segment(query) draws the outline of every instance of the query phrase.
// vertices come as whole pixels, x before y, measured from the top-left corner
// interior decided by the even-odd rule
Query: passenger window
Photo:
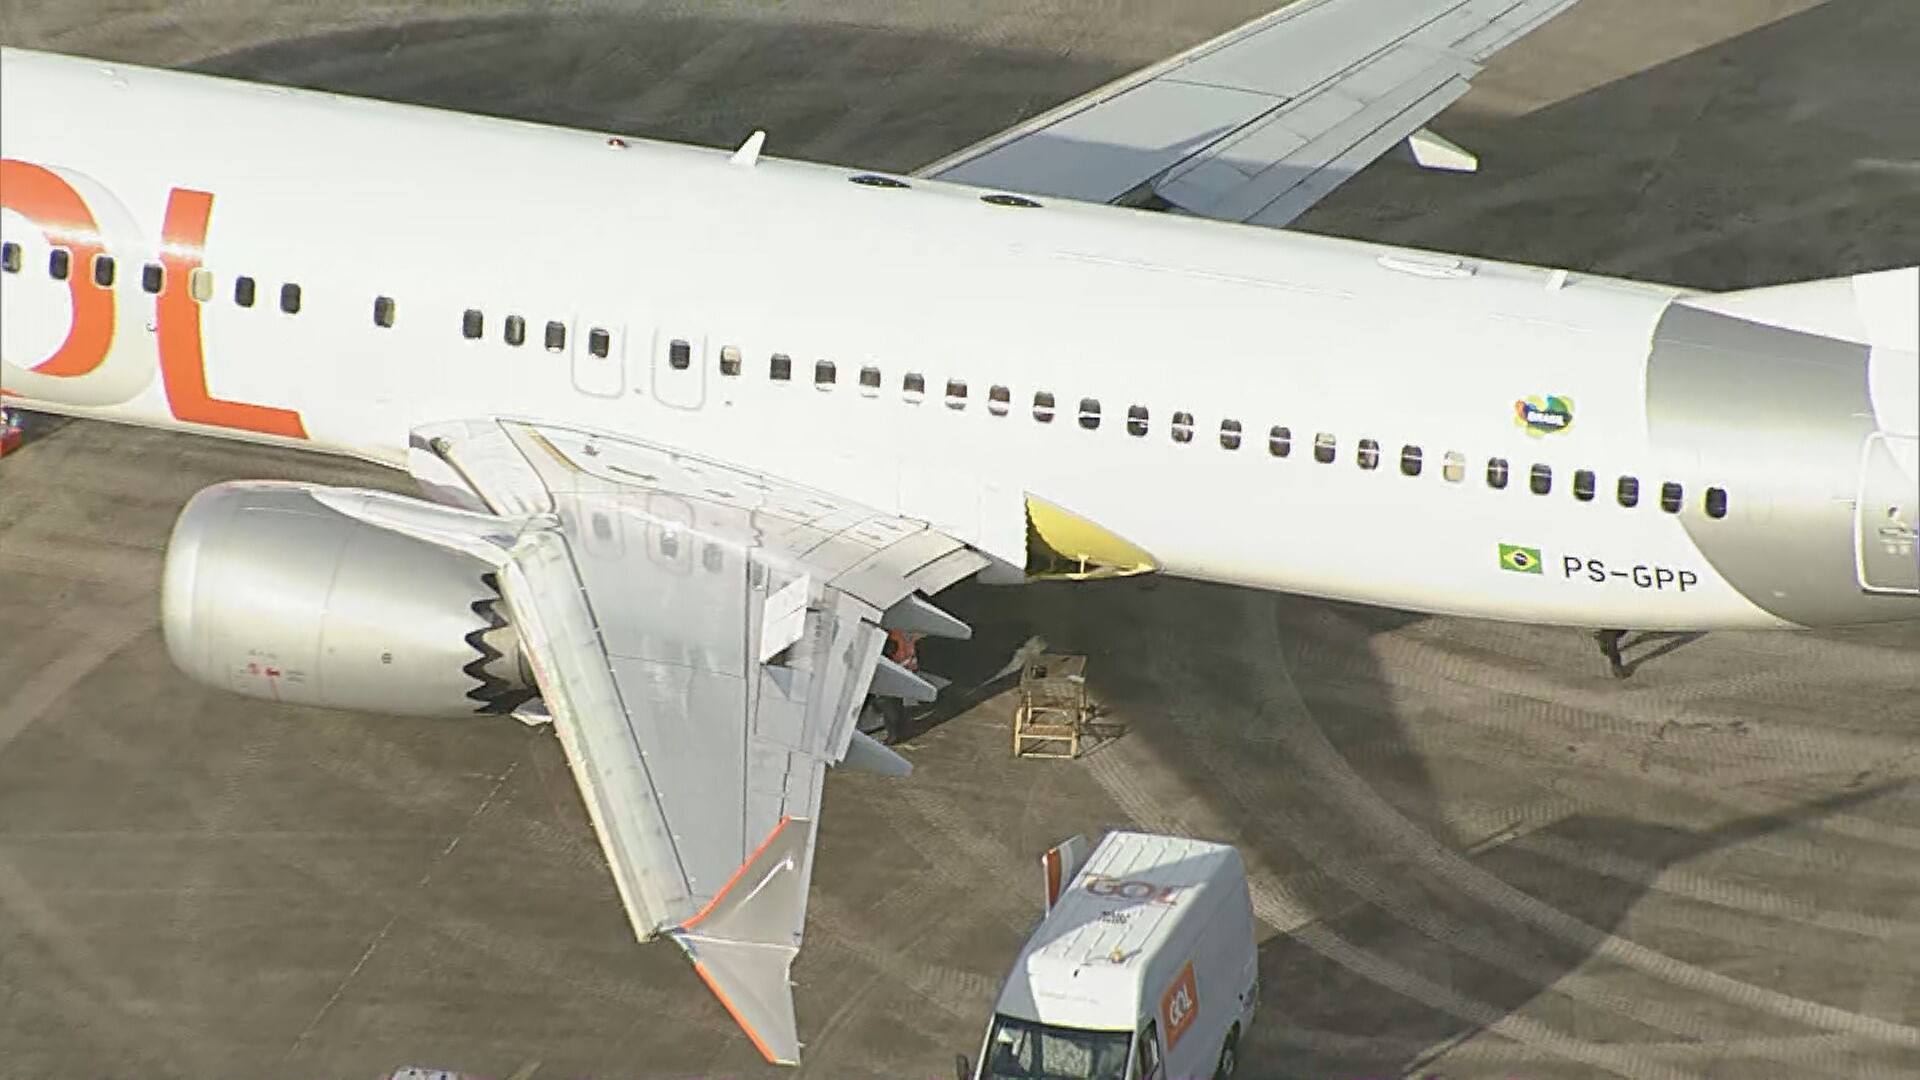
[[[544,333],[544,346],[547,351],[555,353],[564,351],[566,347],[567,328],[564,323],[557,321],[549,321],[546,325]]]
[[[50,252],[48,265],[50,277],[56,280],[66,280],[70,274],[71,255],[69,251],[63,248],[55,248]]]
[[[1194,419],[1191,413],[1177,410],[1172,416],[1170,430],[1173,441],[1180,444],[1185,444],[1191,442],[1194,432]]]
[[[1531,467],[1529,487],[1532,492],[1537,495],[1544,495],[1549,494],[1552,488],[1552,472],[1550,466],[1543,464],[1536,464]]]
[[[719,357],[719,369],[722,376],[737,377],[742,373],[743,362],[742,351],[736,346],[722,346]]]
[[[19,244],[11,241],[0,242],[0,270],[9,273],[18,273],[22,265],[22,250]]]
[[[910,371],[900,379],[900,392],[905,395],[908,401],[917,402],[927,394],[927,377],[917,372]]]
[[[1289,456],[1291,448],[1291,432],[1290,427],[1276,425],[1270,429],[1269,450],[1271,456],[1281,458]]]
[[[596,358],[607,358],[610,354],[611,335],[607,329],[595,327],[589,331],[589,353]]]
[[[725,551],[718,543],[707,543],[702,550],[702,565],[707,572],[716,574],[723,571],[725,560]]]
[[[1676,482],[1666,482],[1662,484],[1661,499],[1661,505],[1663,510],[1669,513],[1677,513],[1681,510],[1683,501],[1683,489],[1681,484]]]
[[[684,371],[690,368],[692,362],[690,342],[682,339],[675,339],[670,342],[668,350],[668,358],[670,367],[674,370]]]
[[[476,340],[483,336],[484,328],[484,317],[482,312],[477,309],[468,309],[463,313],[462,324],[462,335],[469,340]]]
[[[1705,512],[1709,517],[1717,520],[1725,517],[1728,509],[1727,494],[1723,488],[1711,487],[1707,491],[1705,497]]]
[[[791,377],[791,359],[787,354],[779,353],[773,353],[770,359],[769,376],[771,381],[789,381]]]
[[[1335,436],[1330,433],[1321,432],[1315,436],[1313,455],[1316,461],[1322,463],[1332,463],[1336,458],[1336,445]]]
[[[1577,470],[1574,475],[1573,488],[1573,493],[1576,499],[1584,502],[1593,500],[1596,492],[1596,481],[1595,474],[1589,470]]]
[[[248,308],[254,306],[256,295],[255,280],[248,276],[240,276],[235,279],[234,300],[237,306]]]
[[[164,269],[159,263],[148,263],[142,267],[142,289],[149,294],[158,294],[162,291],[164,284]]]
[[[1360,441],[1357,452],[1357,463],[1362,470],[1376,470],[1380,462],[1380,447],[1375,439],[1365,438]]]
[[[301,288],[298,284],[290,283],[284,283],[280,291],[279,306],[285,314],[297,314],[301,308]]]
[[[395,314],[395,304],[391,297],[380,296],[375,299],[373,310],[373,320],[376,326],[384,328],[393,327]]]
[[[1230,450],[1238,450],[1242,444],[1243,438],[1243,431],[1241,422],[1229,419],[1221,422],[1219,439],[1222,448]]]
[[[1149,425],[1149,414],[1146,407],[1138,405],[1129,406],[1126,428],[1129,434],[1138,437],[1144,436],[1148,433]]]
[[[1400,468],[1403,474],[1410,477],[1420,476],[1423,468],[1423,456],[1420,448],[1412,445],[1404,445],[1400,458]]]
[[[504,322],[504,339],[508,345],[519,347],[525,343],[525,319],[518,315],[509,315]]]
[[[1463,481],[1466,473],[1466,467],[1464,455],[1454,451],[1448,451],[1443,455],[1442,475],[1444,480],[1451,483],[1459,483]]]
[[[836,365],[831,361],[821,360],[816,362],[815,369],[815,383],[817,388],[824,389],[832,387],[837,381]]]
[[[1095,399],[1083,398],[1080,403],[1078,415],[1078,423],[1084,430],[1096,430],[1100,423],[1100,403]]]
[[[195,268],[189,274],[189,291],[191,296],[195,301],[203,303],[210,301],[213,294],[213,277],[212,272],[204,268]]]
[[[1509,465],[1506,459],[1496,457],[1489,459],[1486,472],[1486,480],[1489,487],[1498,490],[1502,490],[1508,485],[1510,472]]]
[[[1052,392],[1035,392],[1032,413],[1035,420],[1044,423],[1050,423],[1054,417],[1055,409],[1055,398]]]
[[[1639,498],[1639,485],[1636,477],[1628,476],[1620,476],[1617,485],[1617,500],[1622,507],[1632,508],[1637,506]]]
[[[946,405],[953,409],[964,409],[968,393],[966,383],[962,380],[950,379],[946,387]]]
[[[92,277],[95,285],[101,288],[109,288],[113,286],[115,279],[115,266],[113,256],[103,255],[95,255],[92,266]]]
[[[1006,416],[1010,409],[1010,391],[1008,387],[1001,385],[995,385],[989,390],[988,407],[991,414],[998,416]]]
[[[862,368],[859,379],[860,386],[866,390],[878,390],[881,385],[881,373],[877,367],[868,366]]]

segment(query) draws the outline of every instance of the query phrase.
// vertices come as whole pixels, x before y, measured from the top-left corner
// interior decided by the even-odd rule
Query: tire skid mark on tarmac
[[[1255,806],[1283,818],[1289,843],[1306,854],[1316,867],[1355,894],[1436,942],[1537,986],[1549,987],[1563,996],[1669,1034],[1711,1040],[1737,1037],[1740,1032],[1617,990],[1611,982],[1537,956],[1476,922],[1450,917],[1432,903],[1381,875],[1364,855],[1358,857],[1322,840],[1318,823],[1290,810],[1286,801],[1260,801],[1265,784],[1250,774],[1247,759],[1231,754],[1210,737],[1194,738],[1190,720],[1176,715],[1174,727],[1185,736],[1187,748],[1228,795],[1254,816]],[[1350,785],[1360,783],[1367,798],[1399,814],[1341,761],[1337,771],[1312,758],[1297,756],[1288,764],[1306,764],[1299,776],[1303,786],[1313,789],[1316,805],[1349,805],[1356,797]],[[1269,717],[1283,745],[1290,741],[1284,730],[1291,726],[1318,730],[1302,699],[1278,710],[1283,715],[1275,718],[1272,699],[1262,699],[1260,714]],[[1190,675],[1178,670],[1155,670],[1155,680],[1174,687]],[[1193,700],[1198,687],[1174,693],[1174,700]],[[1398,845],[1387,849],[1399,855]]]
[[[1772,1065],[1822,1066],[1817,1072],[1810,1069],[1800,1075],[1833,1077],[1844,1076],[1852,1080],[1913,1080],[1913,1067],[1872,1057],[1862,1057],[1859,1041],[1845,1034],[1825,1032],[1807,1035],[1751,1038],[1719,1043],[1684,1042],[1635,1044],[1642,1053],[1670,1062],[1696,1064],[1717,1070],[1708,1075],[1737,1077],[1742,1074],[1737,1063],[1756,1059]],[[1539,1060],[1526,1046],[1502,1040],[1475,1040],[1451,1046],[1447,1053],[1449,1063],[1520,1066]],[[1329,1040],[1326,1049],[1356,1050],[1360,1048]],[[1844,1070],[1833,1069],[1833,1062],[1844,1057],[1848,1063]],[[1345,1036],[1346,1041],[1356,1042],[1363,1037]]]
[[[1458,892],[1577,947],[1593,957],[1605,958],[1671,984],[1793,1022],[1853,1035],[1892,1046],[1920,1048],[1920,1029],[1785,994],[1709,971],[1596,928],[1499,880],[1424,832],[1377,795],[1363,779],[1352,771],[1315,723],[1287,668],[1278,625],[1261,605],[1244,603],[1245,637],[1256,650],[1275,659],[1251,674],[1267,684],[1266,701],[1286,704],[1276,726],[1280,740],[1311,773],[1327,783],[1321,794],[1337,798],[1356,822]]]
[[[1516,696],[1551,714],[1576,717],[1578,729],[1637,747],[1651,734],[1670,732],[1702,742],[1718,732],[1738,731],[1742,755],[1773,766],[1789,761],[1833,770],[1912,752],[1912,743],[1865,732],[1826,729],[1815,730],[1780,719],[1726,711],[1725,694],[1715,693],[1711,705],[1698,705],[1641,691],[1623,690],[1617,680],[1602,688],[1552,678],[1531,669],[1499,664],[1496,686],[1442,675],[1447,686],[1433,687],[1431,673],[1458,665],[1455,652],[1444,644],[1388,638],[1373,649],[1384,670],[1402,673],[1387,683],[1410,698],[1428,697],[1440,690],[1474,702],[1497,696],[1504,708],[1494,711],[1499,721],[1512,728],[1532,722],[1512,705]],[[1743,699],[1765,701],[1777,696],[1775,689],[1793,684],[1797,674],[1788,666],[1778,665],[1741,678]],[[1727,757],[1724,746],[1689,745],[1677,739],[1663,745],[1674,756],[1695,753],[1719,768]],[[1680,698],[1705,696],[1697,692],[1707,683],[1678,688]],[[1724,689],[1730,680],[1715,680],[1716,689]]]
[[[1535,834],[1515,841],[1513,848],[1566,866],[1633,884],[1643,884],[1666,895],[1758,917],[1782,920],[1889,944],[1913,938],[1920,944],[1920,925],[1912,921],[1855,912],[1829,910],[1788,893],[1754,887],[1704,874],[1682,865],[1661,866],[1609,851],[1596,850],[1558,838]]]
[[[1529,724],[1501,712],[1510,704],[1501,700],[1497,692],[1488,690],[1481,707],[1449,713],[1447,722],[1468,730],[1499,733],[1501,740],[1465,738],[1449,744],[1449,752],[1491,764],[1510,765],[1518,759],[1530,760],[1552,777],[1552,789],[1585,787],[1598,793],[1604,790],[1598,783],[1572,773],[1565,760],[1537,753],[1527,736],[1533,731]],[[1920,853],[1920,831],[1840,811],[1820,815],[1821,831],[1882,846]],[[1693,801],[1703,801],[1700,776],[1680,772],[1649,761],[1647,769],[1621,780],[1645,784]],[[1739,786],[1716,786],[1710,793],[1712,803],[1747,816],[1777,813],[1781,807],[1780,798]]]
[[[1386,989],[1444,1013],[1474,1028],[1481,1028],[1561,1059],[1582,1062],[1632,1080],[1705,1080],[1701,1074],[1668,1066],[1641,1056],[1630,1047],[1616,1047],[1575,1039],[1543,1024],[1466,995],[1384,959],[1345,940],[1321,923],[1318,915],[1304,905],[1282,879],[1265,866],[1259,855],[1243,852],[1255,916],[1330,961]],[[1133,767],[1121,763],[1119,753],[1111,751],[1087,758],[1088,770],[1141,828],[1179,835],[1194,835],[1185,821],[1162,815],[1154,804],[1139,797]]]

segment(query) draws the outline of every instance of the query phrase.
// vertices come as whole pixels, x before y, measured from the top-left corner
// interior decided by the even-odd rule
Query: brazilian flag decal
[[[1543,573],[1541,555],[1539,549],[1506,544],[1499,544],[1499,559],[1502,569],[1518,573],[1537,574]]]

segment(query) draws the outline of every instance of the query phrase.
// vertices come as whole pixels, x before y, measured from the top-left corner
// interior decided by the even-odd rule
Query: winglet
[[[790,965],[798,950],[805,903],[804,869],[810,822],[784,817],[755,853],[737,870],[734,876],[698,914],[670,933],[693,962],[696,970],[767,1061],[777,1064],[797,1064],[800,1046],[789,978]]]

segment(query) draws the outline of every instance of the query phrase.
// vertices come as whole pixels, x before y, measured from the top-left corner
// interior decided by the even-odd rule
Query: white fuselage
[[[0,69],[0,155],[9,160],[0,232],[19,247],[20,270],[0,275],[0,353],[9,403],[78,415],[281,442],[402,466],[413,426],[450,419],[524,415],[623,433],[804,484],[889,512],[919,517],[1015,566],[1026,558],[1025,497],[1047,499],[1147,550],[1167,573],[1416,609],[1593,626],[1785,626],[1718,575],[1657,495],[1663,482],[1682,483],[1689,515],[1711,485],[1727,486],[1731,512],[1699,528],[1763,528],[1713,462],[1653,445],[1646,410],[1648,342],[1676,290],[1580,276],[1554,289],[1547,271],[1054,200],[1039,208],[990,205],[973,189],[916,180],[908,191],[851,183],[848,170],[771,160],[741,165],[719,152],[9,50]],[[66,281],[49,275],[49,258],[86,228],[25,202],[45,173],[62,179],[90,209],[100,249],[116,261],[108,344],[98,358],[74,343],[92,266],[77,258]],[[144,265],[171,256],[162,290],[179,290],[198,259],[204,293],[170,314],[199,320],[198,356],[141,282]],[[1567,430],[1540,434],[1516,420],[1516,401],[1551,395],[1575,403]],[[259,406],[275,419],[222,426],[235,410],[192,406],[191,370],[204,371],[207,399]],[[177,231],[193,217],[182,192],[211,195],[197,249]],[[1538,550],[1544,574],[1502,567],[1501,544]],[[1640,480],[1638,508],[1614,501],[1620,475]],[[1599,478],[1593,501],[1572,495],[1576,469]],[[1533,466],[1552,468],[1550,494],[1528,491]],[[1509,463],[1505,489],[1488,485],[1488,461]],[[1359,466],[1361,440],[1377,441],[1378,468]],[[1035,419],[1035,393],[1053,395],[1052,421]],[[1291,434],[1286,458],[1269,452],[1275,426]],[[298,284],[298,313],[280,310],[285,283]],[[505,340],[509,315],[524,319],[524,344]],[[255,281],[252,307],[235,303],[240,277]],[[1223,447],[1222,421],[1240,423],[1239,447]],[[1420,451],[1419,476],[1402,472],[1405,447]],[[1315,460],[1319,435],[1333,437],[1334,461]],[[391,327],[375,324],[378,297],[391,299]],[[775,353],[790,359],[790,379],[771,378]],[[1179,413],[1191,414],[1191,440],[1172,436]],[[1082,424],[1082,399],[1098,404],[1097,428]],[[1145,435],[1130,432],[1131,407],[1145,408]],[[564,345],[547,349],[548,323],[564,328]]]

